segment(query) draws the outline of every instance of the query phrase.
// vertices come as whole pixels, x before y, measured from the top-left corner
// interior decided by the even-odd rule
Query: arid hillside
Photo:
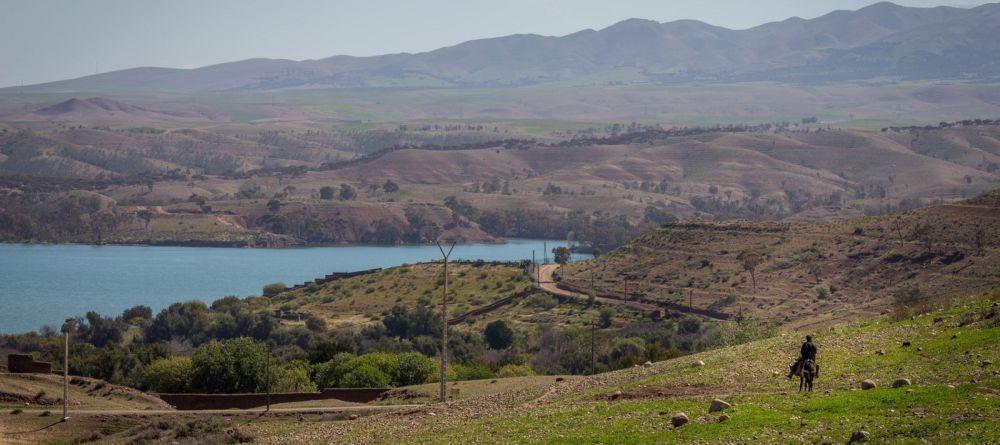
[[[0,171],[7,175],[3,195],[6,239],[129,243],[200,242],[259,245],[371,242],[427,242],[443,235],[472,241],[491,241],[503,237],[569,237],[602,246],[619,245],[644,229],[677,220],[763,220],[818,221],[904,210],[965,198],[996,188],[1000,177],[1000,128],[992,119],[925,127],[892,127],[879,131],[777,126],[661,129],[638,127],[607,137],[579,137],[546,143],[522,139],[493,142],[472,142],[491,133],[486,130],[379,131],[368,135],[322,132],[225,133],[185,129],[157,131],[72,128],[7,132],[0,136]],[[435,136],[465,138],[465,145],[407,144],[360,155],[327,148],[326,141],[344,137],[362,140],[377,135],[384,141],[433,141]],[[66,229],[59,224],[80,220]]]
[[[912,307],[961,293],[972,293],[1000,285],[1000,192],[993,192],[973,199],[897,214],[818,223],[689,222],[666,225],[646,233],[625,246],[593,260],[566,265],[558,272],[562,285],[622,298],[639,299],[781,322],[796,329],[877,315],[898,305]]]

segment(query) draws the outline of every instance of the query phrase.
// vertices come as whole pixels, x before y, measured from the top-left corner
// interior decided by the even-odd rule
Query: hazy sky
[[[623,19],[636,17],[663,21],[695,19],[730,28],[746,28],[792,16],[812,18],[837,9],[859,9],[874,0],[379,0],[85,0],[0,0],[0,86],[38,83],[139,66],[156,66],[189,68],[256,57],[300,59],[318,59],[340,54],[359,55],[426,51],[472,39],[520,33],[563,35],[587,28],[600,29]],[[968,5],[971,1],[925,0],[898,0],[898,4],[910,6]]]

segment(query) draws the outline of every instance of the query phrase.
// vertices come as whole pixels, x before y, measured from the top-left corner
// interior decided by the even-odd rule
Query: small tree
[[[487,324],[484,330],[484,336],[490,348],[498,350],[508,348],[513,342],[514,335],[512,330],[504,320],[497,320]]]
[[[334,199],[335,195],[335,189],[330,186],[324,186],[320,188],[320,198],[326,200],[330,200]]]
[[[192,360],[187,357],[165,357],[157,360],[153,362],[144,369],[142,381],[144,387],[149,390],[160,393],[182,393],[190,391],[193,372]]]
[[[398,184],[390,180],[386,180],[382,187],[384,192],[388,193],[392,193],[396,192],[400,189],[399,188]]]
[[[738,260],[742,262],[743,269],[751,275],[752,281],[752,286],[755,293],[757,288],[756,283],[755,271],[757,267],[762,261],[763,256],[759,251],[749,248],[742,251],[737,257]]]
[[[568,263],[571,255],[571,251],[566,247],[561,246],[553,248],[552,252],[554,256],[554,260],[557,264],[564,265]]]
[[[276,199],[272,199],[268,201],[266,205],[269,211],[273,213],[277,213],[280,209],[282,207],[282,203],[278,200]]]
[[[608,307],[600,308],[599,315],[599,324],[601,328],[607,328],[611,326],[615,312],[612,308]]]
[[[354,200],[357,195],[355,188],[347,184],[340,184],[340,191],[338,197],[341,200],[347,201],[350,200]]]
[[[284,291],[286,287],[284,283],[279,282],[277,283],[273,283],[265,285],[262,290],[263,296],[267,297],[271,297],[276,295]]]
[[[191,358],[193,367],[192,384],[193,390],[209,393],[244,393],[255,392],[265,389],[268,352],[264,344],[258,343],[247,337],[211,342],[196,348]]]
[[[323,318],[316,316],[310,316],[306,321],[305,325],[311,332],[321,333],[327,331],[327,322]]]

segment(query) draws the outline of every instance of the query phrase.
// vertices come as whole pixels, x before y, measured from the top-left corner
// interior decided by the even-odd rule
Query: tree
[[[149,209],[144,209],[137,212],[137,217],[143,221],[144,221],[144,226],[147,230],[153,216],[153,214]]]
[[[397,355],[398,369],[394,378],[394,383],[398,386],[407,386],[425,383],[435,370],[435,364],[433,360],[423,354],[413,352]]]
[[[278,200],[276,199],[272,199],[268,201],[266,205],[269,211],[273,213],[277,213],[280,209],[282,207],[282,203]]]
[[[607,307],[602,307],[599,312],[599,326],[602,328],[607,328],[611,326],[615,312],[613,308]]]
[[[756,293],[757,288],[756,283],[755,270],[762,260],[763,256],[760,252],[751,248],[749,248],[742,251],[737,257],[738,260],[742,262],[743,268],[751,275],[753,289]]]
[[[559,246],[551,250],[554,255],[554,260],[557,264],[564,265],[568,263],[571,255],[571,251],[567,247]]]
[[[355,188],[347,184],[340,184],[340,191],[338,197],[341,200],[346,201],[355,199],[357,195]]]
[[[142,383],[145,388],[152,391],[160,393],[181,393],[190,391],[193,372],[193,367],[191,358],[185,357],[166,357],[155,361],[145,368],[143,372]]]
[[[322,318],[318,316],[312,316],[307,319],[305,324],[308,329],[313,332],[320,333],[327,331],[327,322]]]
[[[262,295],[268,297],[276,295],[284,291],[286,287],[284,283],[279,282],[277,283],[273,283],[265,285],[262,290]]]
[[[513,331],[504,320],[497,320],[487,324],[484,330],[484,334],[486,341],[491,349],[499,350],[508,348],[513,342],[514,335]]]
[[[265,389],[269,354],[264,344],[258,343],[247,337],[235,339],[209,342],[197,348],[192,355],[192,387],[195,391],[209,393],[248,393],[257,392]]]
[[[334,199],[335,193],[335,189],[330,186],[324,186],[320,188],[320,198],[326,200],[330,200]]]
[[[399,185],[392,181],[387,179],[385,183],[384,183],[382,187],[384,192],[389,193],[393,193],[399,191]]]

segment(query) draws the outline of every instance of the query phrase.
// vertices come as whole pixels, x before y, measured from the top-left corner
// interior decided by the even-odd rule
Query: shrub
[[[310,379],[308,363],[300,360],[296,360],[272,372],[271,379],[272,377],[271,392],[314,392],[318,390],[317,385]]]
[[[552,297],[546,294],[534,294],[526,299],[524,304],[529,307],[539,308],[545,310],[551,310],[557,306],[557,301]]]
[[[485,327],[484,334],[486,341],[491,349],[505,349],[511,345],[513,341],[514,335],[513,331],[504,320],[497,320],[490,323]]]
[[[365,363],[354,368],[343,376],[341,383],[341,387],[358,388],[380,388],[390,386],[390,377],[380,369],[369,363]]]
[[[456,364],[452,366],[455,376],[455,380],[477,380],[495,378],[496,376],[488,365],[479,362],[465,365],[461,364]]]
[[[356,357],[353,353],[343,352],[334,355],[330,360],[315,366],[313,375],[315,383],[321,388],[330,388],[339,387],[344,373],[346,370],[343,366]]]
[[[193,367],[191,358],[185,357],[167,357],[156,360],[146,367],[143,373],[142,382],[144,387],[155,392],[162,393],[181,393],[190,391],[193,374]]]
[[[536,373],[527,365],[508,364],[503,366],[497,371],[496,376],[501,378],[505,378],[527,376],[532,376]]]
[[[817,298],[823,300],[827,299],[829,297],[830,293],[829,289],[824,286],[822,286],[817,288],[816,293],[817,291]]]
[[[599,324],[601,328],[607,328],[611,326],[615,312],[612,308],[608,307],[604,307],[599,310]]]
[[[313,332],[320,333],[327,331],[327,322],[322,318],[318,316],[312,316],[307,319],[305,324],[306,328]]]
[[[193,373],[192,380],[192,390],[209,393],[241,393],[254,392],[264,389],[268,354],[265,346],[245,337],[235,339],[211,342],[196,348],[192,356]]]
[[[273,283],[265,285],[262,291],[263,296],[270,297],[274,296],[284,291],[286,288],[285,284],[280,282],[276,282],[278,283]]]
[[[394,381],[395,386],[405,386],[425,383],[432,372],[436,369],[434,361],[430,358],[420,353],[405,353],[397,356],[398,368]]]

